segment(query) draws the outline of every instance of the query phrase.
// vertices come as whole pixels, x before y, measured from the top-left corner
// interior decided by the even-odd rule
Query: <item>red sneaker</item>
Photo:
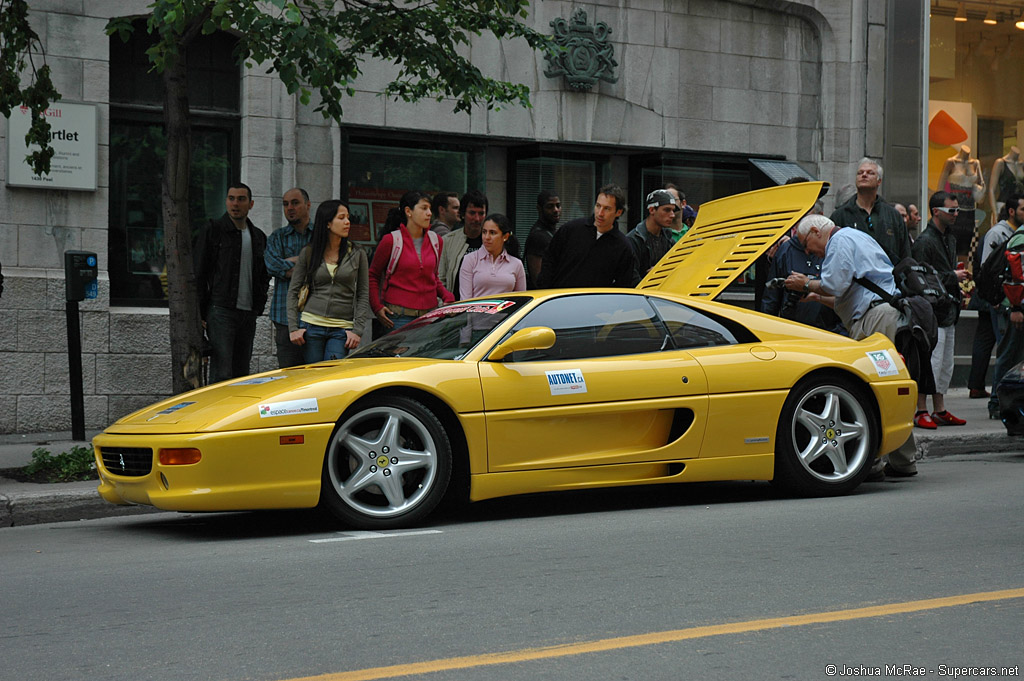
[[[914,426],[925,429],[936,429],[937,425],[927,411],[917,412],[914,418]]]
[[[960,426],[966,424],[966,420],[956,417],[947,410],[943,412],[935,412],[931,414],[931,418],[934,423],[938,425],[949,426]]]

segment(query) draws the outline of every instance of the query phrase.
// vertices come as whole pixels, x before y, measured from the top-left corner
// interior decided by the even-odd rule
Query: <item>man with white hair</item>
[[[797,226],[795,237],[809,254],[822,258],[820,279],[813,279],[802,273],[793,272],[786,278],[786,287],[791,290],[802,291],[811,299],[829,303],[821,296],[835,296],[834,308],[853,339],[860,340],[879,331],[895,343],[901,313],[875,293],[854,281],[861,278],[868,280],[890,295],[896,295],[898,291],[892,273],[893,265],[881,247],[869,235],[855,229],[843,229],[824,216],[811,214],[803,218]],[[915,462],[916,443],[912,435],[899,449],[889,454],[885,474],[896,477],[908,477],[918,474]]]
[[[879,163],[869,158],[864,158],[859,162],[856,177],[856,195],[835,208],[831,216],[832,222],[842,227],[852,227],[871,236],[882,248],[893,264],[911,255],[911,245],[908,233],[907,223],[899,213],[879,195],[879,188],[882,182],[883,170]]]

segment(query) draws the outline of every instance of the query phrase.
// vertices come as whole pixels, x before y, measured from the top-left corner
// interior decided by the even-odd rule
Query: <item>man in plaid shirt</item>
[[[298,259],[299,252],[310,242],[312,233],[310,221],[310,198],[304,189],[295,187],[283,194],[283,208],[288,224],[274,231],[268,239],[265,254],[266,269],[274,278],[274,288],[270,311],[270,316],[275,328],[275,337],[279,367],[283,368],[303,364],[303,348],[290,342],[287,315],[287,295],[293,268]]]

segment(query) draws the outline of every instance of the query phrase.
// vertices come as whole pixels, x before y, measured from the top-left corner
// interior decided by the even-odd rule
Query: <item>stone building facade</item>
[[[554,21],[583,8],[589,24],[606,23],[616,63],[614,82],[599,81],[588,91],[573,90],[562,76],[545,76],[550,66],[522,42],[501,43],[487,36],[474,39],[470,58],[488,74],[530,86],[532,109],[511,106],[456,115],[450,102],[395,103],[378,95],[395,74],[390,65],[367,62],[340,127],[304,106],[264,69],[221,64],[212,67],[214,90],[238,88],[236,98],[227,104],[208,92],[210,125],[206,206],[215,218],[223,211],[223,178],[239,177],[254,189],[253,222],[268,233],[284,223],[278,203],[283,192],[296,184],[307,189],[314,202],[341,195],[367,210],[367,242],[376,237],[373,213],[399,189],[485,189],[493,210],[511,214],[520,230],[537,218],[532,206],[538,182],[558,183],[570,219],[590,208],[594,187],[611,180],[626,188],[632,209],[619,225],[626,230],[640,219],[641,195],[665,181],[677,182],[695,203],[774,182],[755,161],[796,163],[810,176],[839,186],[851,182],[859,158],[899,156],[901,167],[887,166],[886,181],[914,201],[921,173],[909,159],[920,156],[920,127],[913,136],[914,117],[887,115],[887,96],[899,95],[920,113],[923,74],[911,63],[901,76],[885,61],[895,39],[922,41],[925,3],[890,0],[592,0],[580,3],[545,0],[531,4],[527,23],[548,34]],[[99,113],[98,188],[92,192],[9,186],[8,122],[0,119],[0,258],[7,284],[0,300],[0,433],[57,432],[71,427],[62,253],[71,248],[99,254],[100,296],[81,305],[86,428],[95,429],[170,393],[169,323],[151,272],[140,274],[133,259],[139,240],[159,234],[144,224],[159,209],[159,196],[129,187],[151,167],[125,154],[154,129],[159,107],[137,82],[138,64],[103,31],[110,17],[145,14],[146,0],[33,0],[31,18],[64,101],[95,104]],[[265,316],[258,330],[252,370],[275,369],[272,332]],[[434,167],[441,167],[449,186],[429,186]]]

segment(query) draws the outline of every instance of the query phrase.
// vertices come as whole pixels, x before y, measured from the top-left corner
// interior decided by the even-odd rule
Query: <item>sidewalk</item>
[[[96,492],[97,481],[55,484],[20,483],[0,476],[0,528],[5,527],[143,513],[157,512],[150,507],[116,506],[101,499]],[[915,429],[918,457],[925,460],[943,456],[1024,450],[1024,439],[1008,437],[1001,422],[988,419],[986,399],[969,399],[967,388],[956,388],[946,395],[947,409],[968,422],[963,427],[943,427],[931,431]],[[89,446],[90,442],[75,442],[67,432],[26,435],[0,435],[0,469],[20,467],[31,462],[31,452],[38,447],[46,447],[53,455],[68,450],[76,444]],[[97,432],[88,432],[87,436],[92,438]],[[927,475],[927,466],[921,471]]]

